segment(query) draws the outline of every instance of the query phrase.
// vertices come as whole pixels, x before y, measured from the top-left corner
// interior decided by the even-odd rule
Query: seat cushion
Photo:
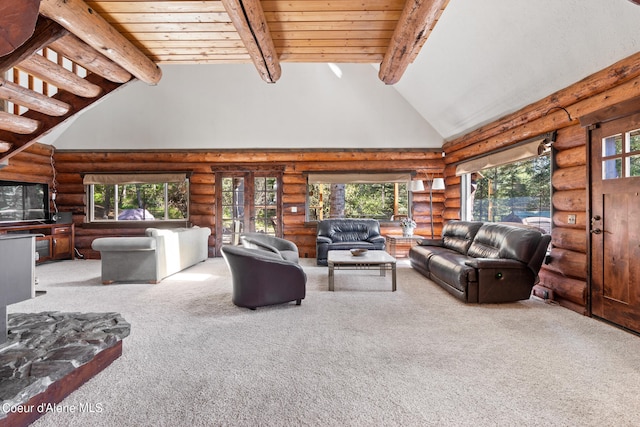
[[[446,283],[462,292],[466,292],[468,283],[477,281],[476,270],[472,267],[465,264],[465,261],[469,259],[467,256],[451,251],[438,254],[438,256],[434,256],[429,259],[428,268],[431,274],[432,278],[436,278]]]

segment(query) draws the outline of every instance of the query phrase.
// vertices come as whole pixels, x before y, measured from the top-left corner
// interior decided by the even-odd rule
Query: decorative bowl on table
[[[354,256],[362,256],[368,252],[368,249],[358,248],[354,248],[356,249],[350,249],[351,254]]]

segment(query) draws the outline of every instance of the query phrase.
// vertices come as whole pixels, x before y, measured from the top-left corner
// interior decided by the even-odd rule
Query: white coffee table
[[[334,291],[334,278],[335,270],[367,270],[380,269],[380,276],[385,276],[388,269],[392,272],[392,291],[396,292],[396,259],[383,250],[369,250],[366,254],[358,256],[353,256],[349,250],[332,250],[328,252],[328,271],[329,291]]]

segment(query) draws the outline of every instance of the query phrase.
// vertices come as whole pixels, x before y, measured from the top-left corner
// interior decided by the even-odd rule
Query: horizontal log
[[[67,34],[49,45],[50,48],[88,70],[98,74],[110,81],[118,83],[124,83],[129,81],[133,77],[130,73],[115,63],[99,53],[94,49],[83,42],[72,34]]]
[[[460,209],[462,205],[462,199],[460,198],[447,198],[444,202],[444,206],[447,208],[453,208]]]
[[[443,219],[448,221],[449,220],[459,220],[460,218],[460,209],[446,208],[443,210],[442,217]]]
[[[586,188],[582,190],[577,190],[555,191],[552,196],[552,204],[555,209],[562,211],[571,211],[586,212],[587,202],[587,195]]]
[[[551,233],[554,247],[560,248],[582,253],[587,253],[587,237],[585,229],[574,229],[559,227],[554,227]]]
[[[261,151],[251,150],[215,150],[203,152],[199,151],[167,151],[151,153],[145,151],[135,152],[118,151],[105,153],[97,153],[90,151],[71,151],[57,150],[56,155],[61,161],[86,162],[105,161],[109,163],[115,163],[120,162],[124,164],[139,163],[143,165],[149,161],[176,163],[194,163],[199,165],[203,163],[215,164],[219,163],[244,164],[250,165],[255,163],[290,164],[295,162],[297,171],[304,172],[308,164],[350,161],[377,161],[387,162],[387,168],[379,170],[387,170],[389,162],[393,162],[394,168],[400,170],[404,168],[405,163],[416,168],[428,168],[438,172],[442,170],[443,163],[440,151],[434,152],[421,149],[384,149],[378,150],[347,149],[343,150],[265,150]],[[331,171],[333,165],[327,164],[325,168]]]
[[[282,179],[284,184],[298,184],[305,185],[307,184],[307,180],[305,176],[301,173],[293,173],[289,172],[284,174]]]
[[[22,175],[27,177],[26,181],[34,181],[33,177],[36,177],[35,181],[42,181],[44,176],[48,178],[44,178],[50,180],[52,175],[52,170],[51,165],[20,160],[15,160],[11,159],[8,166],[0,170],[0,176],[4,176],[6,174],[11,174]]]
[[[215,218],[211,215],[195,215],[191,214],[189,220],[195,225],[197,225],[201,227],[211,227],[215,226]]]
[[[587,161],[586,156],[586,146],[583,145],[556,152],[554,159],[558,168],[565,168],[569,167],[582,165],[586,165]],[[585,171],[585,177],[586,175],[586,169]]]
[[[307,190],[307,185],[305,184],[287,184],[283,186],[283,193],[287,195],[292,194],[306,194]]]
[[[287,193],[283,194],[282,199],[283,203],[294,205],[304,204],[306,199],[305,194],[305,193],[299,194],[301,193],[293,194],[285,194]]]
[[[450,198],[459,198],[461,194],[461,185],[446,185],[445,187],[444,194],[447,199]]]
[[[50,97],[44,95],[24,87],[8,81],[0,77],[0,98],[21,106],[53,116],[61,116],[67,113],[70,109],[70,105]]]
[[[546,266],[551,270],[559,274],[569,277],[586,280],[587,264],[587,255],[584,253],[554,247],[551,251],[551,262]]]
[[[21,116],[1,111],[0,110],[0,129],[15,133],[26,135],[31,134],[38,130],[40,126],[40,122]]]
[[[585,166],[572,166],[574,167],[560,168],[555,170],[552,176],[551,181],[552,185],[555,190],[567,190],[586,189],[587,185],[586,168]]]
[[[215,198],[213,194],[195,194],[191,192],[190,191],[189,199],[191,203],[204,204],[208,204],[213,205],[215,202]]]
[[[554,291],[555,296],[565,299],[586,308],[587,300],[587,284],[585,280],[582,280],[570,278],[546,269],[541,269],[539,276],[541,285]]]
[[[584,146],[586,143],[586,130],[582,127],[577,124],[576,125],[563,128],[558,130],[556,140],[553,145],[554,148],[559,151],[568,149],[580,146]]]
[[[10,151],[13,146],[13,144],[8,142],[0,141],[0,153],[4,153]]]
[[[214,215],[214,209],[213,205],[204,205],[190,203],[189,211],[190,215],[209,215],[213,217]]]
[[[207,173],[203,173],[200,172],[191,174],[190,179],[189,177],[190,184],[198,184],[211,185],[215,185],[215,175],[211,172]]]
[[[62,193],[57,196],[56,202],[61,205],[77,205],[81,206],[85,204],[85,194],[62,194]]]
[[[553,216],[553,222],[554,226],[561,227],[576,229],[585,230],[588,222],[586,212],[582,211],[565,211],[555,210]],[[574,224],[569,223],[569,216],[574,215],[576,220]]]
[[[102,89],[97,85],[91,83],[85,79],[57,64],[38,54],[35,54],[16,65],[16,67],[29,74],[42,80],[52,84],[58,88],[81,97],[88,98],[94,98],[101,94]]]

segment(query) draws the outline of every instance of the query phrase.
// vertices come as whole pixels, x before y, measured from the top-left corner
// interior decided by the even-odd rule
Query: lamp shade
[[[425,189],[424,184],[422,180],[413,180],[415,181],[410,181],[410,191],[413,192],[424,191]]]
[[[443,178],[434,178],[431,185],[431,189],[434,190],[444,190],[445,188],[445,183]]]

